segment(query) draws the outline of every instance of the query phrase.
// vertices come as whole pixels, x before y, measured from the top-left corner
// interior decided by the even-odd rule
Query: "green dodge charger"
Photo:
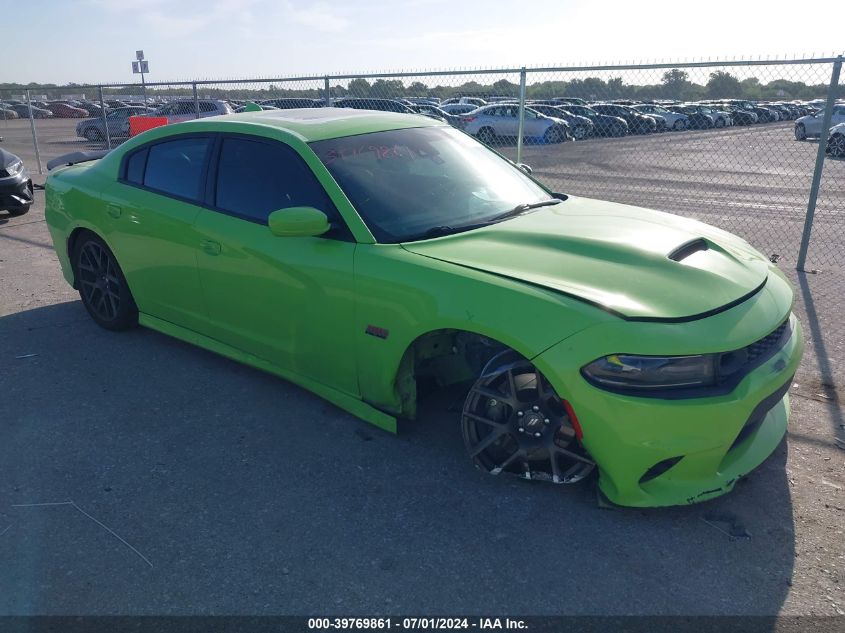
[[[613,503],[632,507],[695,503],[721,495],[771,454],[786,433],[789,404],[787,392],[804,349],[800,324],[792,313],[793,291],[781,272],[743,239],[705,224],[665,213],[552,192],[515,164],[461,132],[430,118],[360,110],[326,108],[243,113],[165,126],[143,133],[103,156],[63,156],[47,180],[46,217],[65,279],[77,289],[92,320],[113,331],[143,325],[288,379],[372,423],[395,433],[397,419],[414,420],[419,400],[436,389],[462,390],[465,400],[456,421],[470,460],[482,471],[562,484],[581,480],[597,470],[599,491]]]

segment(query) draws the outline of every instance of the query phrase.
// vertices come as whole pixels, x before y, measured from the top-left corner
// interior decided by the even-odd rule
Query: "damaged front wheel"
[[[528,479],[534,479],[563,484],[577,482],[589,475],[596,465],[579,442],[573,422],[562,399],[557,395],[548,381],[531,363],[512,352],[505,352],[492,359],[469,391],[463,408],[461,426],[466,449],[477,467],[490,474],[497,475],[504,472]]]

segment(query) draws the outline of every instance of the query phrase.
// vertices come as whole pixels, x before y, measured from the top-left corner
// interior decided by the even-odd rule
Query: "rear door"
[[[118,182],[108,190],[106,197],[110,202],[107,207],[108,238],[126,276],[140,311],[193,330],[200,330],[205,319],[196,261],[196,246],[199,240],[194,225],[204,192],[213,135],[187,135],[171,136],[139,148],[124,158]]]
[[[296,151],[282,142],[248,135],[223,135],[215,152],[206,200],[208,208],[201,209],[194,224],[199,235],[195,248],[210,322],[209,336],[286,369],[356,396],[358,391],[355,357],[346,351],[354,337],[354,305],[353,260],[356,245],[325,190]],[[270,212],[296,206],[312,206],[326,213],[334,227],[327,235],[315,237],[277,237],[270,232],[267,222]]]

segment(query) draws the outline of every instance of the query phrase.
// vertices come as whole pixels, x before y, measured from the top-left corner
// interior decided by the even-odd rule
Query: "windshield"
[[[466,230],[474,225],[494,220],[519,206],[549,200],[550,194],[505,159],[467,135],[452,128],[439,126],[386,131],[313,142],[311,147],[344,191],[377,240],[383,243],[395,243]]]

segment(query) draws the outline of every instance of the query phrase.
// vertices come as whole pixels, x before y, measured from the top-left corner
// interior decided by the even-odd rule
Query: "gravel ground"
[[[0,366],[4,389],[0,416],[0,614],[491,614],[841,614],[845,609],[845,465],[835,437],[845,429],[842,408],[820,381],[820,366],[842,361],[841,349],[833,346],[826,320],[804,321],[811,339],[816,331],[828,356],[811,355],[792,387],[793,416],[786,442],[730,495],[701,505],[659,510],[600,509],[590,483],[561,487],[488,477],[474,470],[465,457],[454,417],[442,414],[442,403],[428,402],[421,420],[393,436],[360,422],[294,385],[145,329],[115,335],[95,327],[60,273],[43,219],[43,193],[27,216],[0,219]],[[820,298],[809,315],[829,309]],[[584,151],[571,143],[560,151]]]

